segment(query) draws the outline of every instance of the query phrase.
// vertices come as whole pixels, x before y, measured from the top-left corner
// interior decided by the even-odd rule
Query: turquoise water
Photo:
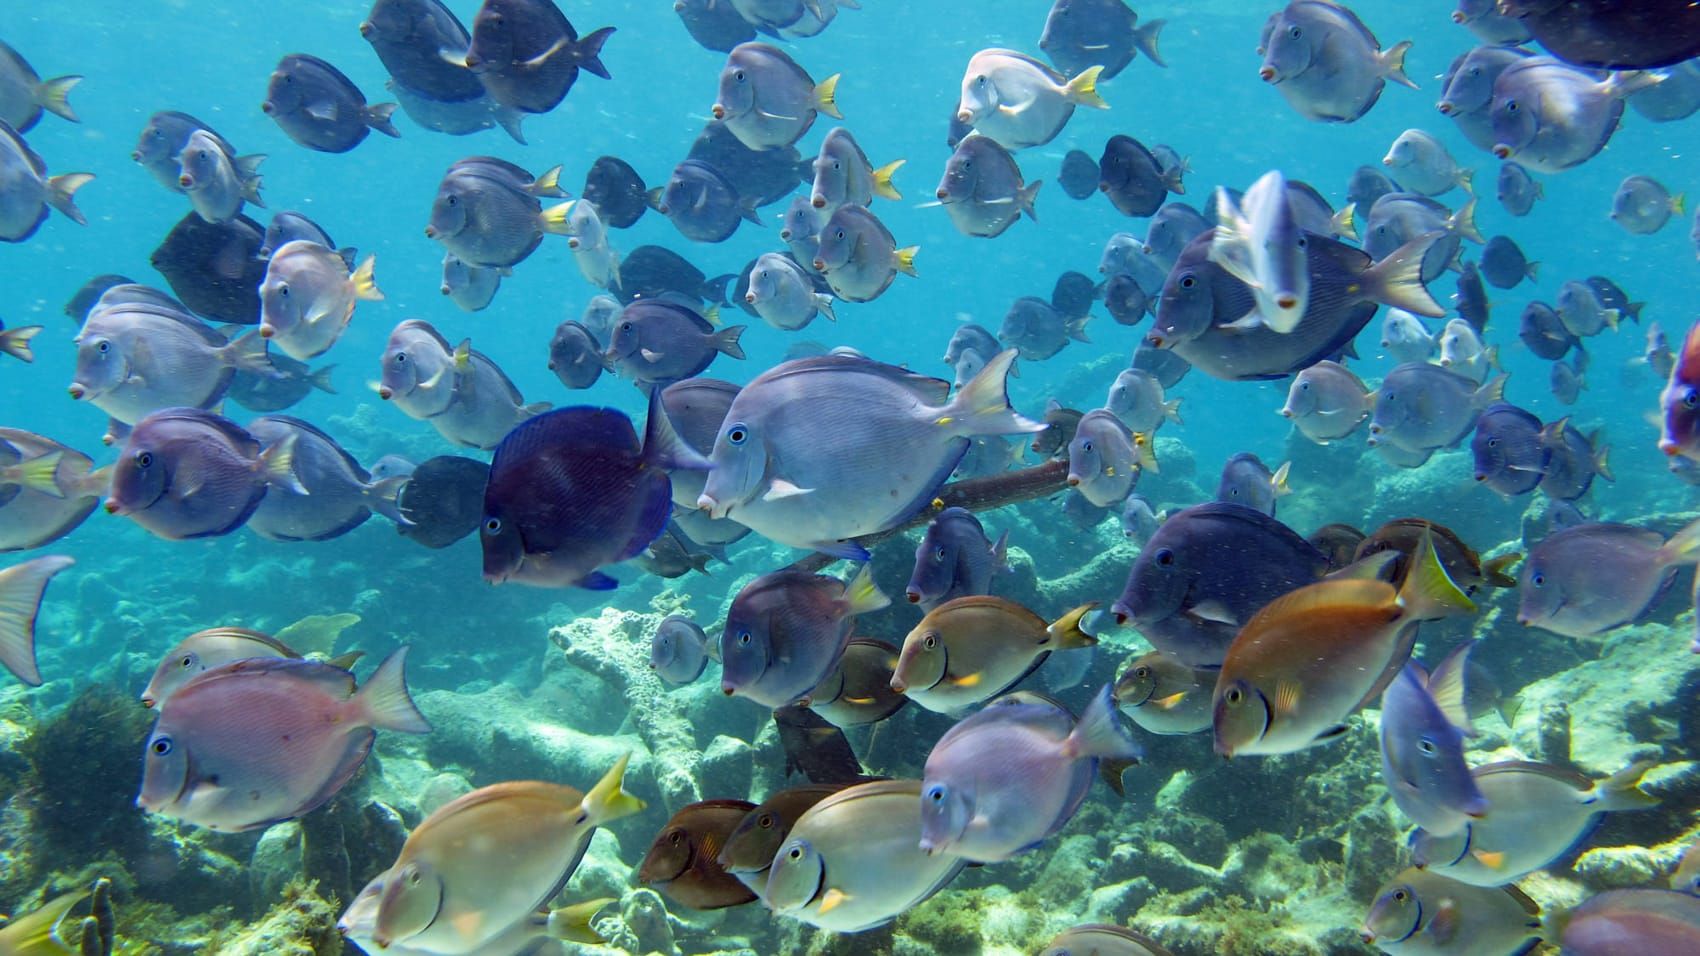
[[[1477,42],[1436,3],[1358,2],[1353,7],[1384,44],[1413,39],[1407,70],[1421,90],[1390,86],[1362,121],[1335,126],[1306,122],[1257,76],[1257,33],[1274,4],[1224,0],[1140,5],[1141,18],[1166,17],[1163,70],[1142,57],[1100,89],[1111,110],[1079,110],[1056,141],[1017,155],[1027,179],[1045,179],[1037,214],[993,241],[962,237],[939,208],[925,208],[947,156],[945,129],[969,55],[997,45],[1034,53],[1048,4],[1035,0],[949,4],[865,0],[818,36],[785,45],[815,77],[841,72],[837,103],[875,166],[900,157],[903,200],[873,207],[902,245],[919,245],[918,278],[901,277],[873,303],[839,305],[837,321],[786,334],[728,308],[727,322],[749,322],[744,362],[719,357],[706,374],[746,383],[804,338],[949,378],[939,356],[964,316],[994,330],[1016,296],[1045,296],[1065,269],[1091,274],[1111,233],[1145,231],[1097,196],[1071,201],[1054,182],[1063,153],[1077,147],[1095,156],[1112,133],[1171,145],[1190,160],[1186,200],[1200,206],[1216,183],[1243,187],[1273,167],[1339,201],[1355,166],[1375,163],[1404,128],[1433,131],[1476,176],[1481,232],[1511,235],[1542,268],[1538,282],[1492,293],[1487,337],[1511,375],[1506,397],[1540,416],[1604,429],[1617,482],[1597,485],[1580,504],[1589,517],[1631,521],[1693,510],[1694,491],[1669,476],[1651,424],[1660,384],[1640,365],[1646,322],[1657,321],[1677,346],[1691,318],[1695,253],[1684,216],[1652,236],[1629,236],[1606,218],[1617,183],[1634,173],[1693,190],[1700,131],[1693,120],[1654,125],[1630,110],[1608,148],[1581,168],[1539,178],[1547,195],[1528,218],[1512,219],[1492,197],[1498,162],[1473,148],[1433,107],[1447,63]],[[582,394],[566,393],[545,366],[550,332],[594,295],[557,237],[513,270],[489,310],[467,315],[439,294],[441,247],[423,234],[438,180],[455,159],[489,153],[538,172],[560,163],[573,192],[597,155],[622,156],[651,184],[662,183],[707,120],[724,55],[697,47],[662,0],[583,0],[562,7],[581,32],[616,25],[602,58],[614,80],[583,75],[560,108],[526,121],[526,147],[494,129],[464,138],[430,133],[398,114],[401,139],[373,136],[349,154],[314,153],[292,143],[259,108],[273,64],[286,52],[310,52],[340,66],[374,102],[383,100],[383,68],[357,30],[365,4],[308,0],[285,5],[68,1],[0,13],[0,35],[44,75],[85,74],[72,96],[81,124],[46,116],[26,138],[53,171],[96,175],[77,196],[87,227],[54,214],[31,240],[0,251],[0,316],[8,327],[45,324],[31,366],[0,357],[0,425],[38,431],[109,462],[102,412],[65,396],[76,357],[62,303],[90,276],[112,271],[163,287],[147,256],[188,208],[128,156],[153,111],[179,109],[208,122],[244,153],[263,153],[267,207],[305,212],[341,243],[375,255],[384,301],[363,304],[330,355],[338,395],[315,393],[287,412],[319,424],[361,460],[463,453],[371,392],[387,333],[401,319],[423,318],[495,359],[531,401],[612,405],[641,419],[643,395],[610,375]],[[437,744],[381,734],[367,791],[416,823],[431,768],[478,786],[520,775],[584,773],[561,781],[587,789],[603,767],[540,745],[540,725],[644,748],[627,699],[578,671],[547,638],[551,628],[604,629],[639,644],[648,632],[605,613],[685,609],[713,634],[740,585],[801,555],[750,537],[732,547],[732,565],[668,582],[622,567],[614,593],[485,586],[474,539],[432,552],[399,537],[381,517],[332,542],[285,545],[242,531],[214,540],[166,541],[100,511],[46,550],[78,560],[49,590],[39,625],[43,688],[0,682],[0,713],[15,739],[96,685],[133,698],[164,651],[193,630],[224,623],[273,632],[310,614],[359,614],[336,650],[412,647],[408,680],[442,734],[472,733],[454,698],[504,704],[484,719],[526,741],[512,760],[472,736]],[[1335,952],[1356,951],[1356,924],[1378,881],[1401,867],[1390,850],[1375,875],[1355,864],[1340,821],[1381,804],[1373,732],[1359,727],[1352,743],[1291,758],[1249,758],[1222,772],[1204,736],[1156,741],[1127,802],[1099,787],[1064,834],[1018,860],[970,872],[922,909],[963,935],[899,923],[896,941],[815,943],[756,904],[713,919],[683,909],[671,932],[682,952],[732,951],[1036,952],[1049,935],[1089,913],[1148,931],[1177,951],[1288,952],[1294,924]],[[1332,520],[1364,527],[1411,513],[1454,527],[1482,553],[1516,541],[1526,498],[1506,503],[1469,480],[1468,449],[1398,475],[1371,456],[1309,446],[1278,417],[1286,382],[1232,383],[1191,375],[1176,388],[1186,423],[1162,430],[1165,470],[1140,488],[1172,511],[1210,497],[1220,461],[1238,450],[1296,464],[1281,516],[1302,533]],[[28,909],[68,873],[123,868],[118,918],[164,902],[202,928],[146,937],[169,952],[217,951],[198,931],[258,919],[277,893],[235,891],[211,917],[216,895],[177,881],[205,860],[181,851],[176,876],[156,872],[166,844],[203,844],[235,867],[222,878],[242,881],[252,862],[252,837],[207,837],[159,820],[135,843],[45,860],[22,804],[56,797],[33,789],[14,759],[3,777],[15,809],[0,859],[0,908]],[[1061,496],[982,516],[1027,556],[1011,593],[1048,618],[1086,600],[1113,601],[1134,553],[1111,516],[1089,531],[1063,517]],[[1252,942],[1188,935],[1186,906],[1089,905],[1095,887],[1127,884],[1159,868],[1151,840],[1215,867],[1229,856],[1185,845],[1181,815],[1233,845],[1264,838],[1290,845],[1298,888],[1286,895],[1198,875],[1149,879],[1161,894],[1195,893],[1201,911],[1237,895],[1258,917],[1237,926]],[[1641,323],[1589,340],[1589,389],[1568,409],[1548,393],[1546,367],[1515,338],[1521,306],[1585,275],[1608,275],[1646,307]],[[1093,408],[1146,329],[1116,326],[1099,305],[1082,342],[1010,380],[1012,403],[1036,416],[1047,399]],[[721,778],[762,792],[780,782],[779,753],[761,707],[718,698],[713,666],[697,686],[667,695],[706,748],[719,734],[757,745],[747,769]],[[1475,623],[1505,693],[1591,662],[1600,648],[1515,626],[1512,594]],[[610,236],[619,250],[653,242],[679,251],[712,277],[777,248],[779,204],[721,245],[690,244],[657,214]],[[911,777],[947,720],[909,708],[890,730],[850,735],[870,772]],[[1683,702],[1634,700],[1636,742],[1665,764],[1690,760]],[[652,808],[613,827],[620,843],[599,857],[634,868],[669,812],[648,766],[631,786]],[[1294,808],[1253,815],[1255,827],[1224,819],[1247,798],[1220,795],[1176,810],[1157,793],[1178,770]],[[1059,692],[1076,709],[1144,645],[1105,617],[1104,642],[1087,677]],[[1655,669],[1674,691],[1684,676],[1687,618],[1675,598],[1656,610]],[[1671,842],[1695,822],[1693,786],[1639,830],[1606,830],[1622,846]],[[1472,755],[1472,764],[1526,750],[1538,732],[1525,714]],[[881,588],[899,595],[913,546],[894,540],[875,551]],[[1566,904],[1609,884],[1559,865],[1540,888]],[[1359,373],[1372,380],[1395,364],[1378,349],[1379,316],[1358,339]],[[83,784],[132,792],[140,761],[105,763]],[[862,630],[899,642],[916,617],[907,606],[862,621]],[[1430,664],[1469,628],[1454,623],[1425,643]],[[1598,776],[1626,748],[1574,756]],[[797,146],[810,154],[831,124],[824,116]],[[1304,780],[1327,773],[1336,781],[1324,801]],[[1345,843],[1345,856],[1313,852],[1306,840]],[[1454,286],[1450,273],[1431,285],[1443,304]],[[450,6],[469,23],[475,6],[460,0]]]

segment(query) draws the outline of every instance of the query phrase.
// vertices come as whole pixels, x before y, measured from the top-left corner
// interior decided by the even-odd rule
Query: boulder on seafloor
[[[283,899],[257,922],[209,944],[207,951],[226,956],[336,956],[342,952],[343,940],[336,927],[337,911],[319,895],[316,884],[295,882],[285,888]]]

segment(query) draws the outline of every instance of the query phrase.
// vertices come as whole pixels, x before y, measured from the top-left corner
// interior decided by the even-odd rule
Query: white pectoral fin
[[[768,490],[762,495],[762,500],[769,501],[776,501],[813,493],[813,489],[807,489],[801,488],[784,479],[776,478],[770,481]]]

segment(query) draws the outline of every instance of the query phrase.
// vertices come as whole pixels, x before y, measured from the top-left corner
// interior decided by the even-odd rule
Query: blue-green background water
[[[1190,160],[1186,200],[1201,206],[1216,183],[1242,188],[1271,167],[1311,183],[1337,203],[1355,166],[1377,163],[1399,131],[1417,126],[1436,134],[1476,176],[1481,232],[1512,235],[1541,267],[1538,282],[1491,294],[1494,307],[1486,336],[1511,374],[1507,397],[1549,421],[1570,413],[1585,429],[1604,426],[1619,482],[1595,488],[1583,506],[1590,515],[1629,516],[1688,507],[1692,491],[1667,475],[1649,423],[1660,384],[1640,365],[1645,323],[1657,320],[1676,344],[1694,315],[1695,253],[1684,216],[1653,236],[1629,236],[1606,218],[1615,186],[1629,173],[1655,177],[1677,192],[1699,187],[1700,122],[1652,124],[1630,110],[1606,151],[1576,170],[1538,177],[1547,195],[1528,218],[1512,219],[1493,198],[1498,162],[1473,148],[1433,106],[1448,62],[1477,43],[1442,4],[1363,0],[1351,5],[1383,42],[1414,40],[1406,66],[1420,91],[1390,85],[1365,119],[1345,126],[1306,122],[1257,76],[1257,32],[1277,4],[1236,0],[1139,4],[1142,18],[1165,17],[1163,70],[1142,57],[1100,88],[1110,111],[1079,110],[1055,142],[1017,155],[1027,179],[1044,179],[1036,223],[1024,219],[995,241],[962,237],[929,201],[949,151],[944,132],[970,54],[999,45],[1036,53],[1046,0],[947,3],[864,0],[819,35],[786,46],[815,77],[842,72],[837,98],[848,125],[876,166],[900,157],[902,202],[878,201],[874,210],[903,245],[919,245],[918,278],[901,277],[874,303],[839,305],[837,321],[786,334],[751,320],[744,362],[718,359],[707,374],[745,383],[805,337],[948,378],[939,357],[963,315],[994,330],[1018,295],[1047,296],[1058,273],[1071,269],[1094,275],[1104,241],[1117,230],[1143,235],[1144,221],[1121,218],[1102,197],[1068,200],[1054,182],[1062,154],[1076,146],[1095,156],[1112,133],[1173,146]],[[343,243],[375,255],[384,302],[360,304],[351,328],[329,354],[339,395],[315,393],[287,413],[317,422],[366,463],[391,452],[418,459],[455,450],[370,391],[388,330],[404,318],[424,318],[497,360],[531,401],[607,404],[641,415],[640,393],[609,375],[585,393],[566,393],[545,367],[549,333],[594,295],[557,237],[516,268],[487,311],[467,315],[439,294],[441,247],[422,232],[439,177],[464,155],[494,154],[536,172],[563,164],[562,183],[575,191],[597,155],[622,156],[652,184],[663,182],[707,120],[724,56],[695,45],[664,0],[578,0],[561,4],[581,33],[607,24],[619,28],[601,56],[614,80],[584,75],[556,111],[526,120],[526,147],[496,130],[459,138],[426,132],[398,113],[399,141],[375,135],[348,155],[314,153],[292,143],[259,109],[271,68],[284,53],[309,52],[333,62],[379,102],[386,74],[357,29],[367,4],[310,0],[281,4],[67,0],[49,4],[10,3],[0,14],[0,34],[44,75],[85,74],[72,96],[80,125],[47,116],[26,138],[54,172],[89,171],[98,177],[78,194],[86,228],[54,214],[32,240],[0,250],[0,314],[8,326],[43,323],[33,366],[0,359],[0,424],[41,432],[108,461],[99,443],[106,416],[66,397],[75,355],[63,303],[90,276],[111,271],[163,287],[147,256],[188,207],[182,196],[164,191],[128,154],[151,112],[173,108],[199,116],[246,153],[266,153],[263,195],[270,210],[298,209]],[[273,629],[310,613],[359,612],[359,645],[374,653],[405,641],[419,646],[411,682],[422,688],[452,688],[471,678],[516,679],[535,665],[544,627],[611,605],[643,609],[663,584],[624,568],[622,589],[609,595],[484,586],[475,539],[432,553],[399,538],[381,518],[326,544],[277,544],[244,531],[220,539],[168,543],[101,511],[52,549],[80,562],[51,592],[42,627],[43,687],[30,704],[45,713],[93,679],[138,684],[138,665],[197,627],[229,622]],[[1547,368],[1516,341],[1516,315],[1530,298],[1552,300],[1564,279],[1609,275],[1646,307],[1642,323],[1589,340],[1590,386],[1574,409],[1561,407],[1547,391]],[[1277,416],[1286,383],[1222,383],[1194,373],[1176,388],[1186,422],[1162,432],[1190,449],[1206,491],[1227,455],[1249,449],[1273,464],[1287,457],[1288,425]],[[1009,385],[1017,407],[1036,415],[1049,397],[1083,409],[1099,404],[1120,362],[1083,376],[1076,366],[1104,354],[1126,358],[1145,329],[1116,326],[1099,307],[1083,342],[1024,369]],[[654,242],[682,252],[709,275],[735,271],[759,253],[779,249],[777,204],[721,245],[689,244],[659,215],[610,236],[619,250]],[[1441,523],[1496,525],[1499,541],[1516,537],[1516,512],[1482,488],[1438,477]],[[769,569],[773,553],[751,540],[733,547],[735,570],[677,582],[707,626],[739,577]],[[1058,575],[1102,546],[1059,517],[1040,540],[1016,540]],[[1296,489],[1369,488],[1369,460],[1358,473],[1293,472]],[[1366,379],[1394,365],[1378,348],[1379,316],[1357,341]],[[810,155],[832,123],[823,117],[797,146]],[[1431,286],[1443,303],[1454,285],[1449,273]],[[1367,514],[1335,514],[1330,519],[1373,525]],[[476,4],[449,3],[469,23]]]

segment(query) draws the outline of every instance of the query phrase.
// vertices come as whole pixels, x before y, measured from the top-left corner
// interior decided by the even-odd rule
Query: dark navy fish
[[[337,394],[331,376],[335,364],[313,369],[306,363],[278,352],[269,354],[271,369],[268,373],[238,369],[231,380],[226,396],[248,410],[263,413],[279,411],[291,407],[304,399],[315,389],[330,394]]]
[[[1022,358],[1033,360],[1045,360],[1057,354],[1071,339],[1083,342],[1091,342],[1084,332],[1088,316],[1065,316],[1050,303],[1034,296],[1025,296],[1016,300],[1006,314],[999,332],[1000,351],[1004,348],[1017,348]]]
[[[324,152],[341,153],[354,149],[373,129],[393,138],[401,135],[389,119],[398,105],[394,103],[367,104],[365,96],[346,75],[328,62],[307,54],[289,54],[284,56],[272,74],[266,98],[260,106],[292,140],[305,147]]]
[[[1480,269],[1482,276],[1491,284],[1500,289],[1512,289],[1526,279],[1533,281],[1537,277],[1539,264],[1528,260],[1516,242],[1508,236],[1496,235],[1489,239],[1480,252]]]
[[[729,52],[739,44],[753,40],[756,35],[755,28],[739,14],[730,0],[675,0],[673,7],[693,40],[706,49],[719,52]]]
[[[1630,301],[1628,294],[1614,281],[1604,276],[1590,276],[1584,281],[1600,304],[1601,308],[1618,310],[1619,317],[1639,322],[1641,312],[1647,303]]]
[[[493,583],[515,582],[547,587],[577,586],[593,590],[611,590],[617,582],[598,568],[638,556],[663,530],[671,508],[668,468],[707,464],[681,443],[668,422],[657,391],[652,393],[646,435],[641,445],[629,419],[617,410],[582,406],[546,412],[522,422],[497,446],[485,494],[484,517],[480,529],[485,579]]]
[[[1097,163],[1090,155],[1079,149],[1072,149],[1064,157],[1058,176],[1059,187],[1071,198],[1083,201],[1097,191],[1100,177],[1100,171]]]
[[[1154,301],[1131,275],[1117,274],[1104,283],[1103,294],[1106,309],[1118,324],[1126,326],[1138,325],[1150,310]]]
[[[521,127],[525,113],[499,105],[489,97],[478,77],[464,65],[464,57],[472,38],[458,18],[438,0],[376,0],[359,29],[392,77],[385,87],[394,94],[409,117],[425,128],[453,135],[466,135],[501,125],[517,143],[526,143]]]
[[[1042,420],[1046,428],[1034,436],[1030,446],[1031,450],[1043,458],[1066,457],[1068,447],[1072,442],[1079,423],[1084,415],[1082,411],[1064,407],[1054,399],[1049,399]]]
[[[1134,138],[1119,134],[1108,139],[1099,163],[1100,175],[1098,186],[1118,212],[1131,217],[1142,218],[1151,216],[1162,206],[1170,192],[1180,193],[1179,170],[1165,171],[1147,147]]]
[[[268,265],[260,252],[265,246],[266,229],[242,214],[222,223],[209,223],[192,211],[176,224],[150,256],[151,265],[164,276],[174,295],[187,307],[203,317],[234,324],[255,325],[260,322],[261,304],[258,290],[265,278]]]
[[[1320,579],[1329,569],[1328,557],[1282,523],[1257,510],[1236,504],[1212,502],[1177,511],[1157,529],[1135,560],[1122,594],[1112,607],[1119,623],[1133,625],[1154,647],[1195,666],[1219,666],[1230,643],[1253,614],[1276,597]]]
[[[1609,447],[1603,444],[1600,431],[1585,436],[1565,419],[1546,425],[1540,439],[1549,453],[1548,463],[1539,489],[1553,499],[1574,501],[1586,493],[1596,476],[1615,482],[1608,463]]]
[[[1054,285],[1051,297],[1051,304],[1064,316],[1086,316],[1096,296],[1096,285],[1091,278],[1082,273],[1071,271],[1061,273]]]
[[[1130,362],[1130,368],[1150,372],[1162,385],[1165,389],[1173,388],[1193,368],[1187,359],[1172,350],[1155,348],[1143,342],[1134,349]]]
[[[597,381],[606,367],[601,346],[594,335],[578,321],[566,320],[557,327],[550,341],[548,367],[566,388],[573,389],[588,389]]]
[[[1148,224],[1144,241],[1144,253],[1159,262],[1166,271],[1171,268],[1187,245],[1196,237],[1211,227],[1211,223],[1193,207],[1183,202],[1168,202],[1160,208]]]
[[[1484,410],[1477,420],[1471,442],[1475,479],[1501,495],[1514,496],[1532,492],[1541,482],[1547,470],[1550,453],[1542,440],[1543,424],[1534,414],[1508,403],[1497,403]]]
[[[638,300],[626,307],[615,326],[603,358],[610,368],[642,384],[672,382],[701,374],[721,352],[737,360],[746,357],[738,341],[746,326],[733,326],[718,330],[700,313],[687,304],[669,299]]]
[[[813,784],[847,784],[865,779],[864,770],[842,730],[808,708],[794,704],[774,709],[772,716],[785,756],[785,774],[801,773]]]
[[[1700,61],[1688,60],[1663,70],[1665,77],[1658,85],[1629,97],[1629,105],[1644,117],[1654,122],[1671,122],[1684,119],[1700,109]]]
[[[1501,0],[1500,12],[1515,17],[1532,38],[1558,58],[1578,66],[1605,69],[1643,69],[1668,66],[1700,55],[1700,8],[1684,0],[1642,0],[1628,5],[1611,0]]]
[[[1161,68],[1167,66],[1159,51],[1159,35],[1166,21],[1159,19],[1139,24],[1137,14],[1122,0],[1055,0],[1047,17],[1038,45],[1058,69],[1072,77],[1093,66],[1103,67],[1101,78],[1107,80],[1116,76],[1141,52]]]
[[[1490,306],[1480,273],[1474,262],[1467,261],[1462,264],[1457,281],[1457,291],[1454,297],[1454,306],[1459,315],[1473,327],[1478,334],[1484,331],[1490,316]]]
[[[65,315],[79,325],[84,322],[88,314],[108,289],[121,285],[135,285],[134,280],[121,274],[102,274],[87,281],[78,289],[66,303],[63,310]]]
[[[670,292],[700,301],[706,300],[724,303],[726,283],[735,277],[728,275],[711,280],[700,270],[673,250],[654,245],[642,245],[624,255],[619,267],[619,280],[616,294],[622,303],[629,303],[640,298],[658,298]]]
[[[398,533],[430,549],[445,548],[477,530],[483,521],[483,507],[490,466],[481,461],[461,456],[447,455],[428,459],[414,468],[397,496],[397,510],[406,521],[397,525]]]
[[[693,571],[706,575],[708,561],[716,559],[725,560],[723,555],[706,549],[692,539],[673,521],[669,521],[661,533],[632,561],[648,573],[666,579],[675,579]]]
[[[497,104],[528,113],[545,113],[555,108],[572,88],[581,69],[605,79],[611,78],[598,56],[614,28],[605,26],[582,38],[552,0],[485,0],[473,20],[471,39],[463,64],[474,73]]]
[[[721,123],[711,122],[706,125],[692,145],[686,158],[708,164],[725,176],[739,196],[749,200],[759,208],[785,199],[799,183],[807,183],[813,179],[813,157],[805,157],[793,146],[757,150],[745,145]]]
[[[1526,168],[1515,162],[1502,162],[1497,182],[1497,196],[1503,208],[1513,216],[1521,217],[1528,215],[1535,202],[1544,197],[1544,187],[1534,180]]]
[[[759,226],[762,222],[753,201],[741,196],[731,181],[717,168],[699,160],[687,159],[675,167],[666,185],[649,191],[648,204],[671,222],[685,238],[699,242],[718,243],[731,237],[741,222],[747,220]]]
[[[258,255],[262,258],[268,258],[278,249],[290,241],[303,240],[314,242],[333,250],[338,248],[326,231],[306,215],[295,211],[280,211],[274,213],[265,230],[264,237]],[[348,258],[354,258],[352,249]],[[355,266],[350,261],[350,271]]]
[[[951,507],[937,514],[928,525],[916,550],[914,568],[906,592],[907,600],[926,611],[957,597],[989,594],[992,576],[1004,566],[1007,531],[994,544],[987,536],[983,526],[973,513],[961,507]]]
[[[619,158],[605,155],[598,158],[588,171],[581,197],[593,205],[603,223],[612,228],[629,228],[642,216],[647,207],[646,199],[647,189],[641,177],[629,164]]]
[[[1544,302],[1532,301],[1524,308],[1519,321],[1519,338],[1530,351],[1539,358],[1551,361],[1559,360],[1574,346],[1579,346],[1580,340],[1566,328],[1557,311]]]
[[[1382,195],[1403,191],[1397,182],[1376,167],[1367,165],[1359,165],[1347,182],[1346,201],[1360,210],[1368,211]]]

